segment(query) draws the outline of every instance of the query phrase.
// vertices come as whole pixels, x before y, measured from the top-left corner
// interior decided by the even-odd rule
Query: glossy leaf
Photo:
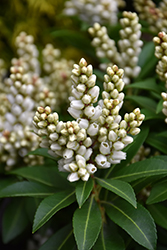
[[[126,95],[125,100],[129,100],[134,102],[135,103],[139,105],[139,107],[145,108],[151,110],[151,111],[155,111],[156,109],[156,105],[157,105],[155,101],[152,99],[148,97],[144,96],[127,96]]]
[[[30,180],[38,182],[49,186],[53,186],[59,188],[61,188],[68,185],[68,184],[67,180],[63,178],[55,167],[51,168],[52,167],[37,166],[33,166],[35,167],[29,167],[21,168],[11,171],[10,174],[18,175]]]
[[[93,179],[91,178],[86,182],[80,180],[77,184],[76,187],[76,196],[79,207],[81,208],[81,207],[84,203],[90,194],[93,188]]]
[[[0,197],[17,197],[22,196],[39,197],[44,197],[52,194],[55,192],[55,188],[47,186],[43,184],[32,182],[25,181],[21,181],[10,185],[2,189],[0,193]]]
[[[48,149],[46,148],[37,148],[37,149],[28,153],[28,155],[38,155],[49,158],[53,160],[55,160],[55,157],[54,157],[48,153]]]
[[[167,199],[167,179],[166,181],[160,182],[154,185],[150,193],[150,195],[147,200],[147,204],[151,204],[163,201]]]
[[[90,199],[91,200],[86,201],[82,208],[79,208],[75,211],[73,219],[74,234],[77,244],[79,250],[88,250],[92,248],[92,247],[96,241],[100,231],[102,223],[101,214],[98,206],[94,199],[93,195]]]
[[[164,120],[164,115],[161,113],[157,114],[157,113],[154,112],[156,111],[152,111],[147,109],[141,109],[141,113],[145,115],[145,117],[144,121],[151,120]]]
[[[75,198],[74,191],[70,192],[64,191],[60,192],[57,192],[57,193],[46,198],[41,202],[36,212],[33,225],[33,233],[39,229],[41,227],[57,212],[61,209],[68,206],[69,205],[75,201]]]
[[[104,223],[98,238],[93,248],[93,250],[112,250],[110,249],[117,250],[125,250],[125,248],[123,240],[118,233],[113,231],[108,225]]]
[[[103,187],[107,189],[116,194],[122,198],[128,201],[132,206],[136,207],[136,199],[135,194],[131,185],[123,181],[117,180],[108,179],[104,179],[96,178],[98,184]]]
[[[138,203],[137,209],[136,209],[130,205],[130,204],[123,200],[121,200],[114,203],[115,204],[109,203],[106,207],[106,211],[109,218],[122,228],[137,242],[141,245],[150,250],[154,250],[156,246],[156,228],[153,220],[150,214],[144,207],[139,204]]]
[[[3,215],[2,226],[2,237],[3,241],[5,244],[12,240],[23,232],[26,228],[29,222],[27,216],[27,215],[24,209],[24,200],[20,199],[16,198],[18,199],[13,199],[6,208]]]
[[[163,102],[164,102],[162,98],[158,103],[156,110],[156,112],[157,114],[161,112],[162,112],[163,106]],[[163,114],[163,116],[164,116],[164,115]]]
[[[125,88],[135,88],[142,89],[146,90],[153,91],[160,94],[161,92],[161,88],[159,88],[159,87],[156,83],[156,79],[154,78],[148,78],[145,80],[141,81],[130,84],[125,86]]]
[[[147,208],[150,212],[156,223],[157,224],[162,227],[166,229],[167,229],[167,207],[164,206],[160,204],[153,204],[155,205],[151,205],[147,206]]]
[[[146,141],[146,143],[162,152],[162,153],[167,154],[166,140],[167,139],[163,137],[158,135],[157,133],[150,133]]]
[[[137,162],[130,165],[125,168],[119,170],[114,173],[112,179],[117,179],[129,182],[145,177],[157,175],[162,175],[167,174],[167,167],[166,162],[162,159],[154,157],[152,157],[152,158]]]
[[[71,225],[68,225],[64,227],[51,236],[39,249],[40,250],[58,250],[62,250],[73,249],[71,248],[75,245],[75,241],[73,235],[73,231]]]

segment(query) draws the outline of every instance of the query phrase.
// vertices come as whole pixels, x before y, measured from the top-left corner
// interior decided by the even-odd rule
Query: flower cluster
[[[112,25],[116,23],[117,21],[117,16],[118,8],[120,7],[124,7],[126,1],[122,0],[111,0],[113,1],[107,0],[70,0],[65,2],[65,6],[64,13],[69,16],[78,15],[81,20],[87,22],[92,25],[96,22],[102,24],[106,23]]]
[[[143,43],[140,39],[141,33],[141,27],[138,17],[136,13],[129,12],[123,11],[123,18],[120,19],[120,23],[122,27],[120,31],[120,39],[118,42],[119,52],[115,44],[115,41],[109,38],[106,27],[102,26],[102,28],[99,23],[95,23],[93,27],[89,28],[89,32],[93,38],[92,44],[96,49],[96,53],[99,58],[108,58],[110,63],[101,65],[101,67],[106,69],[107,65],[113,64],[117,64],[119,67],[124,68],[125,73],[124,80],[125,84],[129,84],[131,82],[131,78],[134,78],[138,76],[140,72],[140,67],[137,65],[138,61],[138,57],[141,51],[141,48]]]
[[[159,59],[158,63],[156,67],[156,72],[159,76],[159,78],[163,81],[165,81],[165,87],[167,90],[167,49],[166,51],[167,45],[167,34],[164,32],[159,32],[158,37],[154,37],[153,40],[155,44],[155,56]],[[167,93],[163,92],[162,91],[161,95],[164,101],[163,103],[163,107],[162,111],[166,117],[167,115]],[[167,117],[165,120],[166,124],[167,122]]]
[[[147,21],[149,23],[150,29],[151,30],[154,32],[164,31],[167,32],[167,1],[165,0],[164,0],[160,2],[158,7],[156,7],[156,4],[151,0],[134,0],[134,6],[137,11],[139,14],[140,19],[143,20]]]
[[[18,58],[12,58],[12,66],[10,69],[10,77],[5,76],[5,70],[3,66],[3,61],[0,61],[1,70],[0,71],[0,100],[1,104],[0,109],[0,162],[5,164],[5,169],[8,170],[17,165],[20,161],[25,164],[33,165],[42,163],[42,157],[30,155],[26,156],[27,152],[34,150],[38,147],[40,140],[41,139],[31,132],[32,128],[32,119],[34,111],[37,107],[37,104],[43,106],[49,105],[50,107],[55,109],[56,99],[54,92],[50,91],[52,86],[47,85],[45,77],[40,76],[42,68],[38,58],[39,53],[36,46],[34,45],[33,37],[23,32],[16,38],[16,42]],[[49,78],[52,72],[56,76],[60,75],[64,73],[64,71],[66,75],[72,63],[61,59],[60,64],[59,65],[59,60],[55,61],[56,67],[54,64],[55,57],[50,59],[46,52],[46,48],[45,47],[43,54],[46,60],[44,64],[45,68],[47,63],[54,66],[48,74],[47,77]],[[62,91],[61,85],[64,87],[63,81],[55,77],[52,80],[58,81],[55,83],[60,86],[58,91]],[[70,92],[66,88],[66,96],[64,97],[66,100]],[[63,98],[60,94],[61,100],[63,103]],[[52,45],[48,45],[46,47],[48,48]],[[68,67],[63,70],[63,67]]]
[[[144,119],[144,115],[140,113],[140,109],[136,108],[133,112],[125,114],[123,120],[119,113],[123,103],[124,95],[122,91],[124,87],[123,76],[124,71],[115,65],[107,68],[107,73],[104,78],[102,98],[95,107],[95,103],[98,101],[99,93],[99,88],[96,84],[96,75],[94,75],[92,65],[87,65],[86,60],[82,58],[78,64],[74,64],[71,77],[72,83],[72,95],[70,98],[70,106],[67,110],[76,121],[66,121],[68,122],[59,121],[59,117],[56,112],[52,113],[50,107],[38,107],[34,117],[33,123],[35,127],[34,133],[42,137],[42,140],[40,146],[48,149],[50,154],[55,157],[60,156],[61,158],[58,162],[60,171],[65,171],[70,172],[67,179],[71,182],[79,180],[80,178],[84,181],[88,180],[90,176],[94,174],[98,168],[109,168],[113,164],[121,163],[121,160],[126,159],[126,153],[122,151],[127,145],[133,142],[133,137],[129,135],[137,135],[140,131],[139,127]]]
[[[56,103],[57,109],[61,109],[60,108],[63,103],[66,103],[71,92],[71,83],[70,78],[72,67],[74,63],[73,60],[68,60],[64,58],[60,58],[61,54],[61,53],[59,49],[55,49],[52,44],[47,44],[45,48],[44,48],[42,52],[43,58],[43,68],[45,73],[44,80],[52,91],[54,92],[54,96],[56,100]]]

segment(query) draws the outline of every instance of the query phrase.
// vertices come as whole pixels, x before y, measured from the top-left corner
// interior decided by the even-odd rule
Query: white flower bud
[[[91,103],[92,99],[90,95],[86,94],[82,97],[82,101],[84,104],[88,104]]]
[[[84,155],[85,160],[88,161],[90,158],[93,152],[92,148],[88,148],[90,149],[87,149]]]
[[[81,179],[84,181],[88,181],[90,174],[88,172],[83,176],[81,176]]]
[[[82,111],[80,110],[75,109],[71,107],[70,108],[69,106],[68,111],[72,117],[76,119],[80,117],[81,117]]]
[[[47,126],[48,132],[53,133],[56,131],[56,126],[53,124],[51,124]]]
[[[130,129],[130,134],[133,135],[137,135],[140,131],[140,129],[138,128],[134,128]]]
[[[88,106],[84,109],[84,113],[88,118],[92,117],[95,113],[95,108],[92,106]],[[74,118],[75,118],[75,117],[74,116]]]
[[[52,149],[50,150],[56,151],[57,150],[61,150],[63,148],[57,143],[52,143],[50,147]]]
[[[113,143],[113,148],[116,150],[121,150],[125,147],[124,143],[120,142],[122,141],[118,141]]]
[[[63,168],[63,172],[65,172],[68,171],[66,172],[71,172],[71,169],[69,165],[71,164],[65,164],[61,167]],[[62,171],[60,165],[59,167],[59,171]],[[64,170],[65,170],[66,171],[64,171]]]
[[[108,143],[106,142],[102,142],[100,145],[100,146],[99,150],[101,154],[106,155],[110,153],[110,147]]]
[[[39,123],[38,121],[38,126],[39,128],[43,128],[47,127],[48,124],[47,121],[40,121]]]
[[[77,99],[80,99],[82,97],[83,93],[80,91],[81,92],[77,91],[74,87],[71,92],[73,96]]]
[[[75,109],[79,110],[84,108],[84,103],[80,100],[73,100],[70,104],[70,106],[74,109]]]
[[[56,132],[60,133],[62,129],[63,130],[65,126],[65,124],[61,121],[59,122],[58,123],[56,127]]]
[[[85,176],[87,172],[86,168],[82,168],[82,167],[78,170],[78,174],[81,178],[81,176]]]
[[[133,138],[130,136],[124,136],[126,137],[122,138],[122,142],[126,145],[127,145],[133,142]]]
[[[72,158],[72,157],[74,153],[74,151],[70,149],[65,149],[63,153],[63,158],[67,159]]]
[[[79,118],[78,120],[77,118],[77,121],[81,129],[82,128],[87,129],[89,125],[89,121],[88,120],[83,118]]]
[[[87,163],[86,168],[89,174],[94,174],[97,170],[97,169],[94,164],[88,164]]]
[[[105,142],[107,140],[107,136],[102,136],[104,135],[100,136],[102,135],[98,136],[98,141],[101,142]]]
[[[61,146],[66,145],[67,142],[67,138],[64,136],[60,136],[58,140],[58,142]]]
[[[81,178],[79,177],[77,172],[75,172],[70,174],[69,174],[67,178],[68,181],[73,182],[77,181]]]
[[[67,144],[67,148],[74,150],[77,150],[79,147],[79,143],[75,141],[71,142],[70,140]]]
[[[24,99],[22,95],[20,94],[19,93],[16,97],[16,102],[17,104],[21,104],[22,103]]]
[[[124,129],[119,129],[117,133],[118,136],[122,138],[124,138],[127,134],[126,130]]]
[[[98,86],[95,86],[89,90],[88,93],[92,98],[92,103],[95,103],[97,100],[99,96],[99,92],[100,90]]]
[[[86,84],[88,87],[92,87],[95,86],[96,80],[96,75],[92,74],[94,75],[91,75],[86,83]]]
[[[115,160],[125,160],[126,158],[126,153],[121,151],[112,151],[111,156],[112,159]]]
[[[83,141],[83,145],[88,148],[89,147],[92,145],[92,139],[89,137],[88,137]]]
[[[49,137],[52,141],[56,141],[59,137],[60,136],[56,133],[51,133],[49,136]]]
[[[87,134],[91,135],[89,136],[94,136],[98,134],[99,126],[98,124],[94,123],[90,124],[90,125],[87,130]]]
[[[102,155],[103,154],[98,154],[95,158],[95,160],[98,165],[99,166],[103,168],[106,164],[107,163],[107,159],[106,156]]]
[[[77,92],[81,92],[83,96],[83,92],[85,92],[86,88],[85,84],[77,84],[79,85],[75,88],[79,91]]]
[[[10,124],[14,124],[16,121],[16,117],[12,114],[7,112],[5,116],[5,117]]]
[[[83,155],[82,156],[86,153],[86,147],[83,145],[81,145],[77,151],[78,156],[79,155]]]
[[[113,131],[111,130],[108,135],[109,142],[110,141],[115,142],[117,139],[117,134]]]
[[[69,164],[69,167],[70,171],[75,172],[79,169],[78,168],[77,164],[76,164],[73,162]]]
[[[95,114],[91,117],[91,121],[96,121],[100,116],[102,112],[102,109],[100,105],[97,105],[95,108]]]
[[[81,129],[77,134],[77,140],[78,142],[83,141],[86,139],[87,133],[86,135],[86,130],[85,129]]]

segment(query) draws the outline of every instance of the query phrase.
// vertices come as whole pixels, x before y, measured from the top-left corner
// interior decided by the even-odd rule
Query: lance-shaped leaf
[[[9,204],[5,210],[3,215],[2,226],[2,237],[3,241],[5,244],[7,243],[19,235],[24,231],[27,226],[29,222],[29,220],[28,220],[24,205],[24,200],[17,198],[18,199],[13,199]]]
[[[155,111],[156,109],[157,104],[156,103],[154,100],[148,97],[144,96],[126,96],[125,99],[128,100],[132,101],[136,103],[142,107],[142,108],[146,108],[150,110]]]
[[[151,204],[163,201],[167,199],[167,180],[166,180],[164,181],[163,181],[154,185],[151,191],[150,195],[147,200],[147,204]]]
[[[93,179],[91,178],[86,182],[84,182],[80,180],[77,184],[76,187],[76,196],[79,207],[81,208],[81,207],[84,203],[90,194],[92,190],[93,186]]]
[[[113,250],[111,249],[118,250],[125,250],[124,242],[123,240],[117,232],[113,232],[113,231],[108,225],[104,223],[98,238],[93,248],[93,250]]]
[[[143,177],[147,177],[150,176],[167,174],[167,166],[164,160],[160,158],[153,157],[149,159],[134,163],[130,165],[125,168],[119,170],[114,173],[113,174],[113,178],[111,179],[117,179],[129,182],[139,179]]]
[[[117,180],[108,179],[104,179],[96,178],[98,184],[103,187],[107,189],[116,194],[122,198],[128,201],[132,206],[136,207],[136,199],[134,191],[130,184],[127,183],[123,181]]]
[[[70,225],[68,225],[64,227],[50,237],[39,249],[40,250],[59,250],[74,249],[72,248],[76,245],[75,243],[75,239],[74,241],[72,226]]]
[[[39,197],[44,197],[52,194],[55,192],[55,188],[47,186],[43,184],[32,182],[25,181],[21,181],[21,182],[14,183],[2,189],[0,193],[0,197],[17,197],[22,196]]]
[[[166,139],[165,137],[160,136],[156,133],[150,133],[146,141],[149,145],[157,149],[165,154],[167,154]]]
[[[167,229],[167,207],[164,206],[160,204],[153,204],[155,205],[151,205],[147,206],[147,208],[150,212],[156,223],[157,224],[162,227],[166,229]]]
[[[102,223],[101,214],[98,206],[94,199],[93,195],[89,200],[85,202],[85,203],[82,207],[77,209],[74,214],[73,220],[74,234],[77,244],[79,250],[89,250],[94,244],[95,243],[100,231]]]
[[[75,201],[75,198],[74,191],[68,192],[70,191],[61,191],[63,192],[59,192],[44,199],[43,200],[40,204],[36,212],[33,225],[33,233],[45,224],[56,212],[65,207],[66,207]]]
[[[144,207],[139,204],[138,205],[137,209],[136,209],[130,205],[130,204],[123,200],[119,200],[113,204],[109,202],[107,206],[106,204],[106,210],[107,214],[111,220],[121,227],[137,242],[141,245],[150,250],[154,250],[156,246],[156,228],[153,220],[150,214]]]
[[[40,166],[36,166],[32,167],[26,167],[17,169],[10,172],[10,174],[18,175],[23,177],[37,182],[42,183],[49,186],[54,186],[58,188],[60,188],[68,185],[69,182],[60,175],[57,169],[57,168],[46,167]]]

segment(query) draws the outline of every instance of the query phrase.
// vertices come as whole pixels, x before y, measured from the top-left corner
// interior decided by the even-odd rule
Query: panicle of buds
[[[102,24],[106,23],[112,25],[116,23],[117,22],[117,18],[118,8],[120,7],[124,7],[125,5],[125,1],[123,0],[111,0],[113,1],[107,0],[80,0],[70,0],[65,2],[65,5],[64,14],[70,16],[78,15],[81,20],[86,22],[92,25],[96,22]]]
[[[127,145],[133,142],[133,136],[138,134],[140,131],[139,127],[144,119],[144,115],[140,113],[140,109],[136,108],[133,112],[125,115],[123,121],[119,112],[123,103],[124,95],[122,91],[124,87],[123,77],[124,71],[115,65],[107,68],[107,73],[104,77],[102,98],[95,107],[99,97],[99,88],[96,84],[96,77],[93,73],[93,69],[92,65],[87,65],[86,60],[82,58],[78,64],[74,64],[71,77],[72,83],[72,94],[70,98],[70,106],[68,111],[75,120],[66,122],[60,121],[57,113],[52,113],[50,107],[38,107],[33,120],[35,128],[34,132],[41,137],[41,147],[48,148],[48,152],[55,157],[60,156],[61,158],[58,162],[60,171],[65,171],[69,172],[68,179],[71,182],[81,179],[86,181],[96,172],[98,168],[109,168],[113,164],[119,163],[126,158],[126,153],[122,151]]]
[[[94,26],[88,29],[89,32],[93,38],[92,44],[96,49],[96,55],[100,58],[108,58],[111,63],[99,65],[101,68],[106,69],[106,67],[115,64],[124,69],[125,74],[124,75],[124,80],[125,84],[129,84],[132,78],[136,78],[140,72],[140,67],[136,64],[138,64],[138,57],[141,51],[141,48],[143,43],[140,39],[141,35],[141,26],[139,23],[139,19],[136,13],[129,12],[123,11],[123,18],[120,19],[120,23],[122,27],[120,31],[120,39],[118,42],[118,50],[115,44],[115,41],[109,38],[106,27],[102,26],[98,23],[95,23]]]

